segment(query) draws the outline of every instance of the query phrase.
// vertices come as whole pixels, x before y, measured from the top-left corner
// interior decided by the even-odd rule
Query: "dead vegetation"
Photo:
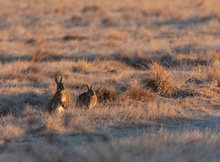
[[[62,0],[56,0],[51,3],[40,0],[31,2],[24,0],[17,1],[9,0],[1,3],[0,30],[0,161],[112,161],[200,161],[216,161],[220,158],[219,147],[220,69],[219,42],[220,44],[219,1],[215,0],[176,1],[144,0],[134,1],[130,0],[114,1],[86,0],[82,1]],[[64,77],[67,90],[71,101],[63,115],[49,115],[46,110],[49,102],[56,90],[53,77],[58,75]],[[78,96],[84,89],[84,84],[94,84],[98,99],[98,105],[92,110],[76,109],[75,104]]]
[[[50,52],[41,50],[40,48],[39,50],[35,51],[37,52],[33,54],[28,57],[28,61],[36,61],[34,62],[38,61],[36,62],[47,61],[58,61],[62,59],[62,55],[56,54],[54,54]]]
[[[120,95],[120,99],[121,101],[125,101],[125,102],[133,100],[133,101],[137,101],[148,102],[154,100],[155,100],[156,95],[152,93],[150,89],[147,89],[143,86],[136,80],[137,81],[130,82],[130,86],[129,86],[128,90],[127,90]]]
[[[202,132],[196,131],[190,131],[186,133],[173,133],[171,134],[166,131],[162,130],[157,133],[153,133],[137,139],[133,139],[129,138],[120,140],[116,142],[112,141],[109,141],[109,138],[104,136],[103,139],[107,139],[105,143],[98,144],[92,142],[97,138],[95,135],[81,134],[84,139],[90,142],[90,145],[87,145],[78,149],[73,148],[69,145],[66,144],[65,136],[55,134],[51,133],[50,136],[45,136],[43,141],[37,141],[36,144],[24,144],[19,147],[4,145],[1,147],[4,154],[5,154],[3,158],[7,160],[14,161],[19,160],[28,161],[30,160],[34,162],[40,161],[43,159],[46,161],[56,161],[60,160],[65,161],[73,160],[78,161],[95,161],[99,162],[106,161],[116,161],[116,162],[129,160],[130,161],[143,161],[146,159],[153,159],[156,161],[163,161],[167,162],[169,161],[167,157],[168,155],[172,155],[172,159],[179,161],[186,160],[192,160],[204,162],[210,159],[214,160],[219,158],[219,133],[213,133],[209,131]],[[205,156],[203,155],[209,153],[210,157]],[[174,154],[178,151],[178,155]],[[50,155],[44,153],[46,152]],[[65,156],[62,154],[65,153]]]
[[[171,79],[171,77],[165,69],[165,68],[160,65],[161,64],[155,63],[153,63],[149,65],[149,68],[152,76],[144,80],[144,84],[149,88],[150,88],[154,91],[158,92],[161,95],[166,96],[170,96],[174,95],[178,92],[179,88],[174,81],[174,80]]]
[[[104,86],[102,87],[96,92],[97,96],[99,102],[105,103],[113,101],[113,102],[117,102],[119,100],[119,96],[114,87],[110,87]]]

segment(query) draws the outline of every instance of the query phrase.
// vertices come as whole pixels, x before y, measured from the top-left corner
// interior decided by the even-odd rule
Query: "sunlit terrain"
[[[104,1],[100,0],[9,0],[0,2],[0,161],[49,162],[79,161],[86,162],[134,162],[143,162],[147,161],[158,162],[181,162],[185,161],[206,162],[217,162],[220,158],[220,10],[220,1],[216,0],[173,0],[123,0],[119,1],[113,0]],[[63,82],[70,99],[68,106],[62,115],[49,115],[48,108],[51,100],[56,91],[55,76],[63,77]],[[75,107],[77,98],[80,94],[87,91],[86,84],[93,85],[98,99],[97,105],[92,109],[86,110]]]

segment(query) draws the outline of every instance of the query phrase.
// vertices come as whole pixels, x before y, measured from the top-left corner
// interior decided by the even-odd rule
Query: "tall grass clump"
[[[100,102],[106,103],[104,102],[118,101],[119,97],[117,92],[115,88],[113,87],[107,86],[103,86],[105,87],[101,87],[96,93],[98,98],[99,103]]]
[[[130,83],[129,82],[128,90],[121,94],[120,96],[120,100],[123,101],[137,101],[146,102],[154,99],[155,97],[155,95],[150,91],[152,90],[143,88],[142,84],[140,83],[138,82],[140,81],[135,80]]]
[[[149,68],[152,76],[149,78],[145,79],[144,84],[148,87],[154,91],[158,92],[160,95],[165,96],[171,96],[176,95],[179,89],[174,82],[174,81],[168,73],[164,67],[163,67],[159,64],[155,62],[156,63],[153,63],[149,64]]]
[[[209,66],[198,66],[193,68],[192,76],[194,77],[198,80],[200,80],[200,82],[209,82],[216,81],[219,87],[220,83],[220,61],[218,60],[216,60],[212,62],[211,63]]]
[[[208,78],[212,80],[217,81],[219,87],[220,83],[220,61],[217,60],[215,61],[210,65],[212,66],[209,66],[208,71]]]

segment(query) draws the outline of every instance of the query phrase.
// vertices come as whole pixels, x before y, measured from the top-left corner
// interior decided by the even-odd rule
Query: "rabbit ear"
[[[58,79],[56,75],[55,78],[55,82],[58,83]]]
[[[92,91],[94,87],[94,85],[91,85],[90,88]]]
[[[62,78],[61,76],[60,83],[62,83],[63,76]]]
[[[88,85],[89,84],[86,84],[88,91],[90,89]]]

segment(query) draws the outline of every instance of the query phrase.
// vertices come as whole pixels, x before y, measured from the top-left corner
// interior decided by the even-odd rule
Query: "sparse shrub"
[[[98,90],[97,89],[96,95],[97,93],[98,102],[102,102],[104,103],[112,101],[117,101],[118,99],[118,94],[115,89],[115,88],[107,86],[101,88]]]
[[[137,82],[139,81],[135,81],[131,83],[127,91],[126,91],[120,95],[120,100],[123,101],[128,101],[130,100],[146,102],[153,99],[156,96],[148,89],[142,88],[144,87]]]
[[[179,90],[178,87],[174,86],[176,85],[167,72],[164,67],[157,63],[152,63],[148,65],[151,72],[152,75],[153,76],[144,80],[144,84],[149,88],[150,88],[154,91],[158,92],[161,95],[166,96],[170,96],[175,95],[178,91]]]

